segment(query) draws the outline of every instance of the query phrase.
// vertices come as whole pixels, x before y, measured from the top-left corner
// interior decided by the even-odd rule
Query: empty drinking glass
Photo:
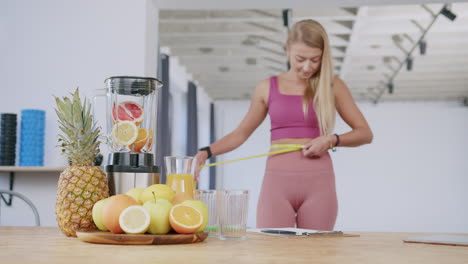
[[[246,230],[248,207],[248,200],[249,194],[248,190],[218,190],[217,195],[219,215],[219,219],[220,233],[219,238],[222,240],[242,240],[246,238]]]
[[[219,235],[219,222],[218,211],[217,194],[217,190],[194,190],[194,199],[199,200],[205,203],[208,209],[209,216],[207,225],[205,228],[205,232],[209,232],[209,236],[215,237]]]

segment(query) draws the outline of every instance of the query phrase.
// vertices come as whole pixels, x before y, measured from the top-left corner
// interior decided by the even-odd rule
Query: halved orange
[[[138,128],[138,135],[136,139],[132,145],[128,147],[130,147],[135,152],[140,152],[142,148],[146,145],[147,145],[146,149],[150,149],[152,145],[153,135],[152,135],[153,130],[148,130],[144,128]]]
[[[190,234],[196,232],[200,228],[203,223],[203,216],[201,212],[193,206],[186,204],[177,204],[172,207],[169,214],[169,221],[171,226],[177,233],[186,234]]]

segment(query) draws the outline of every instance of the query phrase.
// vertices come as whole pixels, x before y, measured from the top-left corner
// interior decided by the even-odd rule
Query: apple
[[[208,222],[209,214],[209,213],[208,209],[205,203],[199,200],[187,200],[183,202],[182,203],[182,204],[186,204],[191,206],[197,209],[202,213],[203,221],[202,225],[201,226],[196,232],[203,232]]]
[[[135,199],[139,204],[143,204],[144,203],[140,200],[140,196],[141,194],[144,190],[144,188],[134,188],[129,190],[125,193]]]
[[[153,234],[167,234],[171,229],[169,221],[169,214],[172,207],[172,203],[167,200],[163,199],[157,199],[155,200],[150,200],[144,203],[143,206],[149,213],[151,218],[149,228],[147,232]]]
[[[151,200],[158,199],[165,199],[172,203],[175,193],[172,189],[172,188],[165,184],[154,184],[144,189],[140,196],[140,200],[143,204],[144,203]]]
[[[106,204],[110,197],[103,199],[95,203],[92,210],[92,217],[95,224],[99,230],[104,231],[109,231],[104,225],[102,219],[102,214],[104,205]]]

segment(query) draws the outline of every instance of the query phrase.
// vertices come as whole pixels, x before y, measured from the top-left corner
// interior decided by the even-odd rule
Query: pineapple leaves
[[[101,142],[97,140],[101,132],[99,128],[93,120],[92,110],[91,105],[85,97],[82,103],[79,94],[79,89],[77,88],[74,93],[71,94],[71,98],[65,97],[62,99],[55,97],[56,107],[55,111],[58,118],[59,128],[62,132],[58,137],[58,144],[57,146],[62,148],[62,153],[68,157],[72,162],[72,164],[92,164],[95,158],[99,153],[99,146]]]

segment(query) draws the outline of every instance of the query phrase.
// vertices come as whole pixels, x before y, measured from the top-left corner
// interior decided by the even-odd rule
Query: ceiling
[[[314,19],[323,24],[329,34],[335,71],[347,84],[356,100],[377,102],[395,100],[399,101],[412,100],[462,100],[468,96],[468,3],[453,3],[449,8],[457,16],[454,22],[442,15],[438,16],[424,38],[427,43],[426,55],[420,55],[418,41],[433,20],[431,13],[438,14],[444,4],[354,7],[346,8],[292,8],[292,23],[304,19]],[[283,24],[283,9],[251,9],[247,10],[160,10],[160,45],[168,47],[172,56],[176,56],[192,75],[194,80],[198,82],[214,100],[225,99],[248,99],[258,81],[287,70],[287,59],[284,51],[287,29]],[[406,58],[412,47],[413,66],[411,71],[407,70]],[[393,80],[393,93],[389,94],[389,80]]]

